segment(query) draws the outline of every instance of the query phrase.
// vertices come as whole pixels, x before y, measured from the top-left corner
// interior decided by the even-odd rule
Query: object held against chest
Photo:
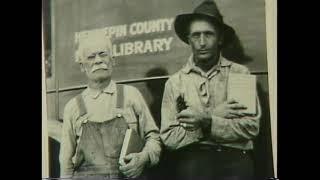
[[[187,109],[188,105],[187,107],[184,97],[180,95],[177,99],[176,102],[177,100],[176,104],[177,108],[176,106],[178,112],[182,112],[180,111]]]

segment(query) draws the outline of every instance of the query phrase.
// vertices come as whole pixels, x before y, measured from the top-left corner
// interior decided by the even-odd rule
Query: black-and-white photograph
[[[164,180],[264,180],[277,178],[275,151],[275,120],[271,113],[274,107],[270,100],[276,96],[271,89],[274,76],[270,70],[276,61],[270,53],[271,32],[267,25],[267,14],[276,10],[268,12],[265,0],[65,0],[43,0],[42,19],[44,104],[43,155],[43,179],[106,180],[111,179]]]

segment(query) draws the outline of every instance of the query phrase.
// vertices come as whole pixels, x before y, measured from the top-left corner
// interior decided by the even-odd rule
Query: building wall
[[[201,0],[92,0],[56,0],[52,1],[46,0],[45,11],[49,12],[44,15],[46,20],[45,27],[47,27],[46,49],[51,59],[49,65],[50,75],[47,79],[47,88],[48,118],[50,122],[62,122],[63,109],[66,103],[83,89],[75,90],[71,87],[86,85],[86,77],[80,71],[79,67],[74,61],[74,43],[75,33],[88,30],[99,29],[125,24],[129,26],[133,23],[168,18],[174,18],[177,14],[189,12],[201,2]],[[258,78],[258,92],[261,102],[263,114],[260,134],[255,143],[255,157],[257,164],[256,173],[262,177],[272,177],[273,172],[270,133],[270,126],[267,60],[264,0],[216,0],[226,23],[232,26],[236,32],[236,36],[233,48],[225,49],[223,55],[234,61],[247,66]],[[185,62],[190,53],[189,47],[178,39],[172,27],[171,30],[152,33],[145,33],[138,35],[129,35],[125,37],[112,37],[115,44],[127,42],[151,40],[157,38],[173,38],[169,51],[130,55],[117,57],[117,63],[113,76],[116,81],[125,81],[133,79],[141,79],[136,83],[126,83],[136,87],[141,91],[158,125],[160,124],[160,107],[164,85],[166,78],[155,80],[142,80],[145,78],[171,75],[179,69]],[[59,139],[50,136],[51,177],[59,176],[58,154],[59,150]],[[59,135],[59,126],[50,130]],[[66,89],[63,93],[60,89]]]

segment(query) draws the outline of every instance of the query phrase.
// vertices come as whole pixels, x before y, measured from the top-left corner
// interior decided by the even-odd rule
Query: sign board
[[[86,78],[84,74],[80,72],[79,65],[74,62],[74,40],[76,33],[95,30],[104,30],[108,34],[112,36],[114,43],[114,49],[117,61],[113,76],[115,80],[124,80],[144,78],[155,69],[161,69],[169,75],[174,73],[183,65],[190,54],[190,50],[187,44],[183,43],[176,35],[174,31],[173,24],[174,19],[177,14],[192,12],[195,7],[203,1],[199,0],[97,0],[93,1],[83,0],[54,0],[51,5],[52,19],[52,57],[55,62],[55,72],[57,75],[59,88],[82,85],[86,83]],[[241,53],[245,53],[247,60],[241,60],[245,57],[234,58],[234,60],[247,65],[251,71],[267,72],[265,22],[265,4],[263,0],[217,0],[216,2],[219,7],[225,22],[234,28],[239,39],[238,45],[240,49],[235,52],[230,53],[235,56],[242,56]],[[234,12],[235,7],[240,10]]]

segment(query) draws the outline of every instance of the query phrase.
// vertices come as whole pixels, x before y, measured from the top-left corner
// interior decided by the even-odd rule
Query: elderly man
[[[161,149],[160,142],[159,131],[141,94],[136,88],[126,85],[118,85],[112,79],[112,71],[115,64],[112,52],[112,45],[110,39],[105,36],[103,32],[85,32],[76,37],[76,60],[79,64],[82,72],[86,74],[88,81],[88,87],[80,94],[72,99],[66,104],[64,112],[60,157],[61,171],[62,177],[77,179],[113,179],[129,177],[130,178],[142,178],[141,174],[146,167],[152,166],[158,163]],[[138,133],[145,142],[144,146],[141,152],[137,153],[132,153],[124,157],[124,161],[118,161],[126,130],[131,128]]]
[[[230,73],[250,74],[248,68],[244,66],[228,60],[221,56],[221,49],[225,44],[225,37],[230,37],[234,31],[232,28],[224,23],[221,15],[216,5],[213,1],[205,1],[196,8],[193,13],[178,15],[175,20],[174,25],[176,33],[181,40],[191,46],[192,53],[185,66],[179,71],[170,77],[165,86],[165,90],[162,104],[161,139],[167,148],[174,152],[175,163],[174,167],[177,174],[176,179],[231,179],[238,180],[243,179],[248,180],[253,177],[253,161],[251,155],[251,151],[253,148],[253,139],[258,135],[259,129],[259,120],[261,113],[258,98],[256,103],[257,109],[256,114],[247,114],[242,111],[247,108],[234,100],[227,100],[227,82]]]

